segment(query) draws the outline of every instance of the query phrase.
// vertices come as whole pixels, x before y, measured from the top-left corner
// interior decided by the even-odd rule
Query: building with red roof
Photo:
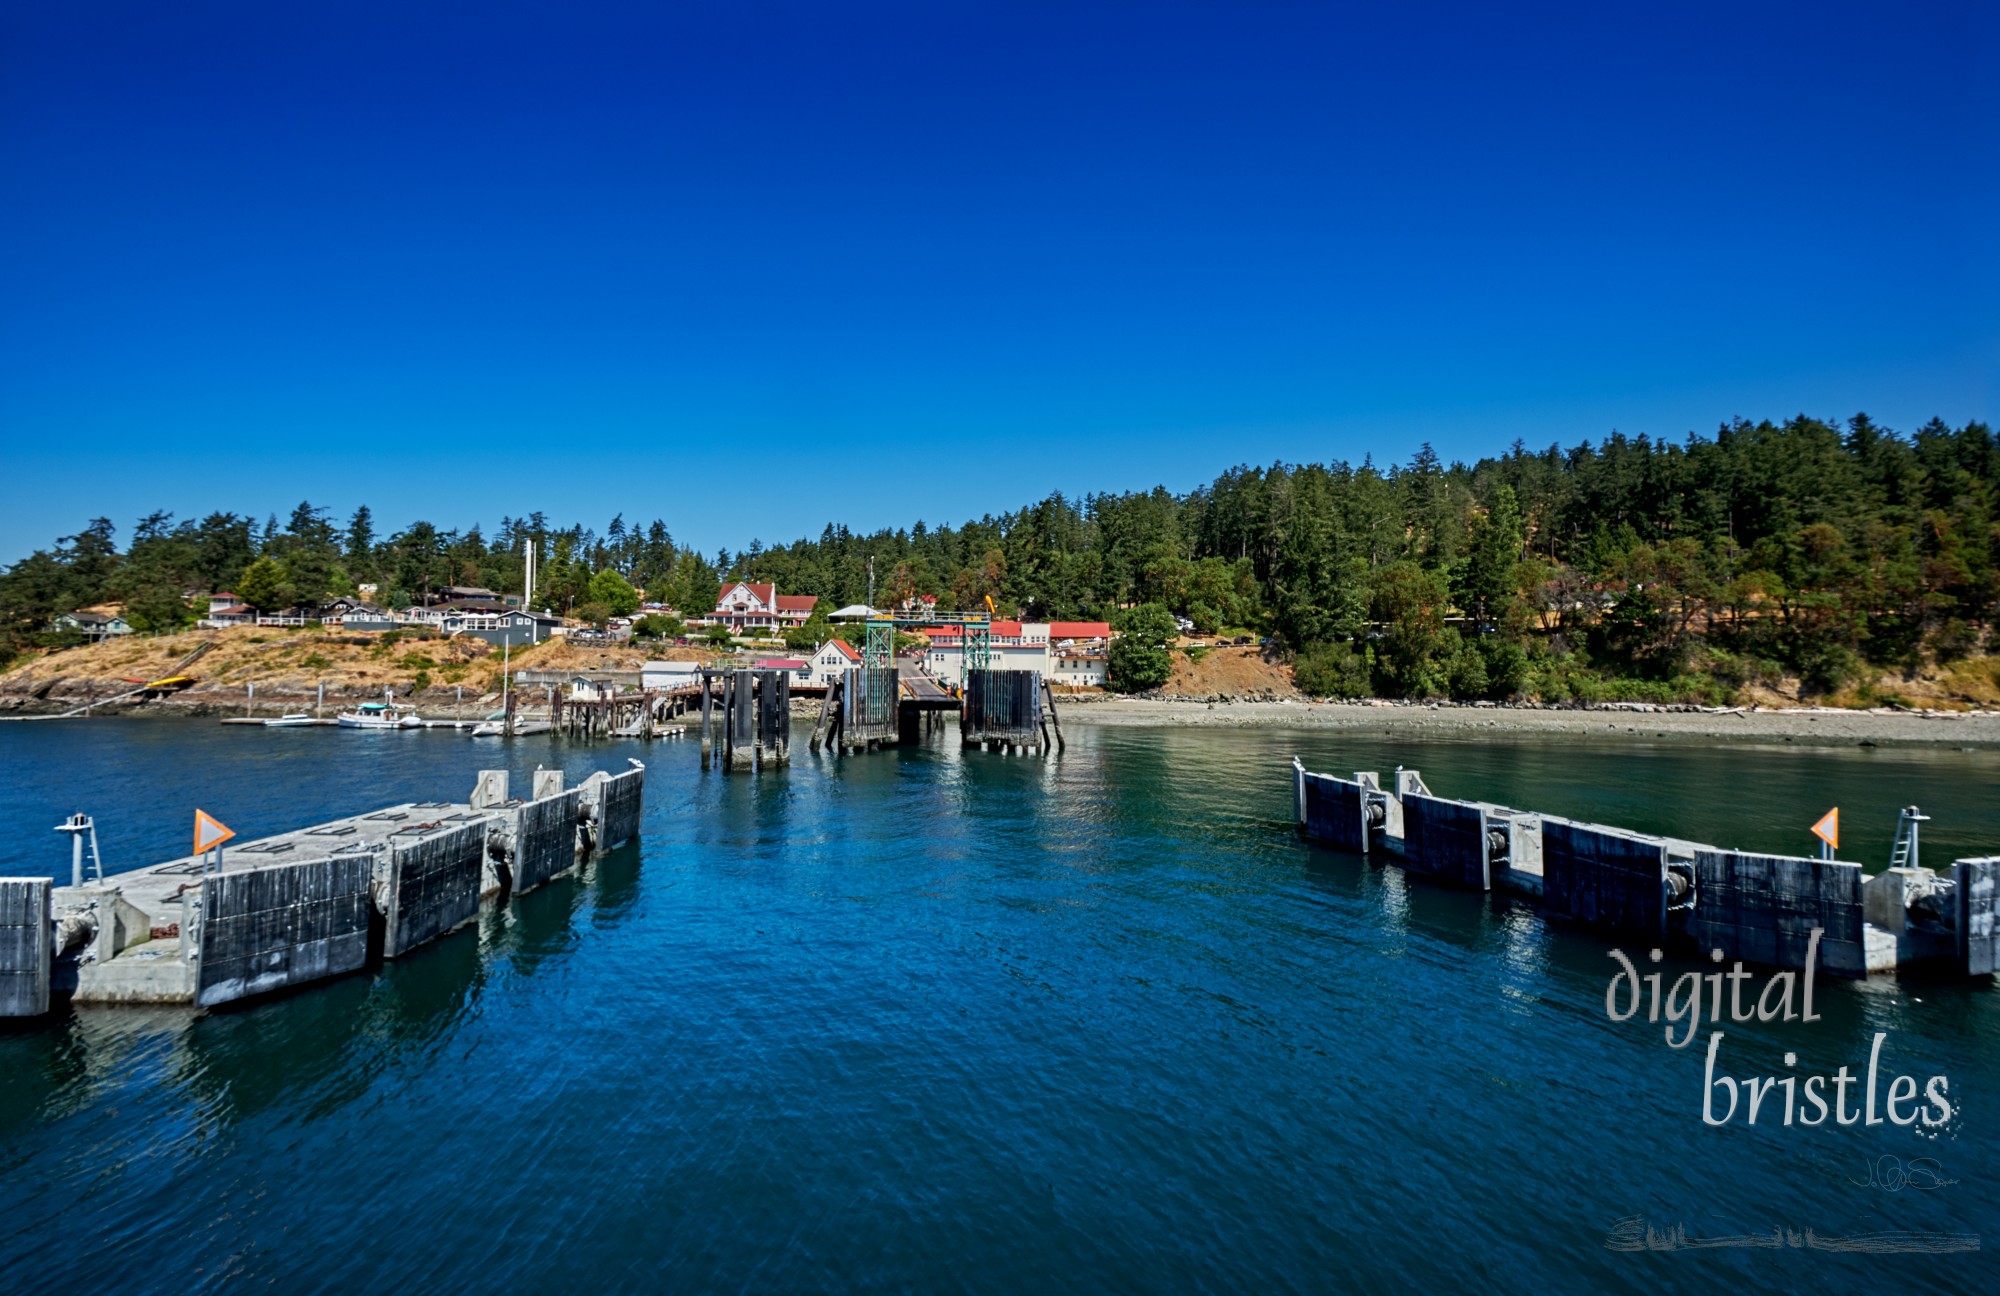
[[[1046,628],[1048,642],[1059,643],[1066,640],[1081,643],[1107,641],[1112,633],[1108,622],[1097,621],[1093,622],[1050,622]]]
[[[821,645],[808,660],[810,668],[809,687],[826,688],[844,672],[862,664],[862,655],[851,645],[836,637]]]
[[[780,595],[773,584],[738,581],[720,587],[715,609],[705,620],[709,625],[722,624],[740,633],[761,631],[777,634],[807,621],[818,601],[818,596]]]

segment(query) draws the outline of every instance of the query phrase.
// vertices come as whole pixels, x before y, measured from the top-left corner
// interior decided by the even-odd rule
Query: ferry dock
[[[1697,957],[1714,952],[1748,963],[1803,971],[1810,960],[1831,974],[1857,979],[1906,969],[1950,977],[1991,977],[2000,961],[2000,856],[1957,859],[1947,871],[1923,867],[1919,852],[1920,814],[1914,806],[1904,810],[1891,866],[1871,877],[1855,862],[1737,850],[1432,793],[1417,770],[1398,768],[1386,786],[1377,772],[1356,772],[1350,778],[1310,771],[1295,757],[1291,769],[1296,829],[1309,840],[1372,859],[1391,857],[1407,872],[1458,888],[1508,892],[1531,900],[1555,918]]]
[[[576,867],[581,860],[636,838],[643,804],[645,767],[634,760],[626,770],[598,772],[568,789],[561,770],[537,770],[527,797],[512,796],[507,770],[484,770],[465,801],[408,802],[239,844],[230,841],[144,869],[86,879],[86,816],[59,827],[74,838],[72,878],[66,887],[45,878],[0,878],[0,1017],[39,1017],[65,999],[81,1004],[176,1004],[211,1007],[365,969],[450,933],[476,916],[483,902],[504,902]]]

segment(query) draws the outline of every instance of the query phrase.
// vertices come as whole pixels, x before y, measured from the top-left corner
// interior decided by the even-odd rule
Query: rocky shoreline
[[[1722,708],[1637,703],[1508,705],[1492,703],[1329,702],[1249,698],[1075,698],[1057,699],[1067,723],[1132,726],[1323,729],[1446,737],[1494,735],[1621,739],[1637,738],[1840,746],[1911,746],[2000,749],[2000,713],[1985,711],[1936,711]]]
[[[1065,723],[1123,726],[1322,729],[1447,737],[1493,735],[1782,743],[1836,746],[1916,746],[2000,750],[2000,711],[1965,711],[1724,708],[1638,703],[1575,704],[1419,703],[1398,701],[1322,702],[1272,696],[1132,697],[1081,694],[1056,696]],[[209,719],[276,716],[313,708],[313,697],[225,698],[211,694],[93,704],[89,717]],[[455,697],[426,695],[402,698],[428,719],[480,720],[497,708],[498,695]],[[0,696],[0,720],[53,719],[88,703],[87,696],[36,697],[19,693]],[[818,716],[819,698],[793,698],[793,715],[804,720]],[[326,715],[380,694],[336,698],[330,691],[323,706]]]

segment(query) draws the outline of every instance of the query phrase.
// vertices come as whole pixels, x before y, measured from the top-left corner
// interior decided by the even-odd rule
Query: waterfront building
[[[402,619],[387,609],[369,601],[340,599],[322,608],[320,620],[328,628],[350,630],[382,630],[396,628],[403,624]]]
[[[109,638],[132,634],[134,628],[118,613],[81,610],[58,615],[51,624],[56,628],[80,631],[90,643],[101,642]]]
[[[1043,677],[1051,684],[1066,687],[1104,687],[1108,680],[1108,666],[1107,655],[1102,647],[1079,648],[1075,647],[1057,648],[1051,647]]]
[[[994,620],[990,630],[991,660],[994,669],[1039,671],[1053,683],[1101,687],[1105,681],[1104,652],[1112,631],[1106,622],[1056,622],[1046,623]],[[924,629],[930,644],[922,659],[927,674],[949,683],[962,684],[964,677],[963,629],[957,625]]]
[[[806,686],[816,688],[828,688],[844,671],[860,666],[862,661],[861,654],[845,641],[835,638],[821,645],[808,659],[810,670]]]
[[[208,594],[208,613],[197,623],[200,628],[227,628],[232,626],[255,624],[256,612],[242,602],[236,594],[225,591]]]
[[[817,596],[779,595],[772,583],[738,582],[720,587],[714,611],[705,619],[708,625],[724,625],[738,633],[760,630],[781,633],[786,629],[805,624],[819,600]]]
[[[648,661],[642,664],[641,677],[642,688],[648,692],[669,690],[699,685],[702,663],[695,661]]]

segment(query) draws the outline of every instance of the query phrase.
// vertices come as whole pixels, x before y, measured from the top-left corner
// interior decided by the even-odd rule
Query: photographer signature
[[[1898,1156],[1884,1155],[1867,1162],[1867,1180],[1850,1180],[1856,1187],[1877,1188],[1893,1193],[1905,1190],[1929,1191],[1950,1186],[1959,1181],[1945,1177],[1937,1159],[1926,1157],[1914,1158],[1906,1163]]]

